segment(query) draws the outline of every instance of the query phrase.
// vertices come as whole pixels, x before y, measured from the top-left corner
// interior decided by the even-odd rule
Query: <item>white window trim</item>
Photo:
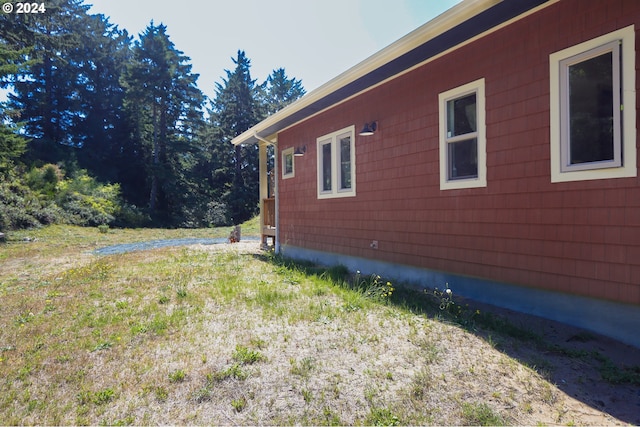
[[[356,196],[356,171],[355,134],[355,125],[353,125],[317,138],[317,195],[318,199],[350,197]],[[339,137],[347,135],[347,133],[350,137],[351,188],[342,190],[337,187],[340,180],[340,162]],[[323,173],[322,163],[323,159],[322,146],[330,142],[332,148],[331,173],[332,189],[329,191],[323,191],[322,173]]]
[[[632,25],[551,54],[550,59],[550,139],[551,183],[630,177],[637,177],[636,156],[636,113],[635,90],[635,31]],[[601,167],[605,165],[593,165],[594,169],[586,169],[578,167],[570,168],[562,168],[562,148],[561,134],[563,127],[561,121],[561,63],[565,60],[615,41],[622,41],[622,77],[621,82],[623,90],[621,102],[624,107],[622,111],[622,127],[621,131],[622,145],[622,166]]]
[[[281,157],[282,171],[282,179],[287,179],[295,177],[295,162],[294,147],[289,147],[291,148],[284,149],[281,154],[282,158]],[[285,161],[287,155],[290,155],[292,159],[292,172],[288,173],[286,173],[285,164],[286,166],[286,159]]]
[[[485,79],[483,78],[439,94],[439,154],[440,176],[440,189],[443,190],[473,188],[487,187],[486,156],[486,129],[485,120],[486,114],[485,105]],[[448,164],[447,119],[447,101],[458,98],[476,92],[477,148],[478,176],[472,178],[448,179]]]

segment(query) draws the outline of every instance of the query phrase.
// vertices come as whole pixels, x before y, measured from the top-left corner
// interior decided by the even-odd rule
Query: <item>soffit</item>
[[[384,49],[315,90],[254,126],[232,140],[232,144],[253,144],[265,139],[273,140],[277,133],[322,111],[422,63],[527,12],[551,0],[466,0]]]

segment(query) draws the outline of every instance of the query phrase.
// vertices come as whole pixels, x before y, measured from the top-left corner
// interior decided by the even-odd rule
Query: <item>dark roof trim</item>
[[[258,142],[257,133],[264,138],[274,135],[281,130],[369,88],[382,82],[477,36],[551,0],[504,0],[425,42],[417,47],[399,56],[329,93],[312,103],[284,116],[280,119],[267,125],[268,118],[233,140],[233,144],[250,144]]]

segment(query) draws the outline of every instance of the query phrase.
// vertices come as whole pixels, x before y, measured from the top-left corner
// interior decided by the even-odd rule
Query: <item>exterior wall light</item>
[[[305,154],[307,149],[306,145],[302,146],[300,146],[296,148],[293,155],[299,157],[304,155]]]
[[[364,128],[360,131],[359,135],[362,136],[369,136],[374,134],[377,129],[377,121],[374,121],[370,123],[365,123]]]

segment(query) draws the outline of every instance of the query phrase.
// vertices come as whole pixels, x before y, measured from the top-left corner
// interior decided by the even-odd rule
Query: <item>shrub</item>
[[[115,215],[119,212],[121,207],[120,196],[120,184],[101,184],[87,174],[86,170],[80,170],[73,178],[60,181],[56,188],[56,202],[65,212],[67,222],[77,225],[86,225],[95,226],[112,223],[115,219]]]
[[[35,193],[28,187],[14,181],[10,183],[4,183],[0,182],[0,230],[9,230],[38,227],[42,224],[49,224],[57,222],[60,216],[60,210],[49,202],[40,200],[37,193]]]

